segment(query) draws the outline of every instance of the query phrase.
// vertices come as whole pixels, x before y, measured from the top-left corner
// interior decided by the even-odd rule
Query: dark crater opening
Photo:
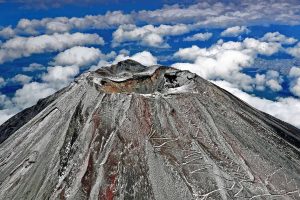
[[[144,75],[134,76],[134,78],[131,78],[124,81],[115,81],[108,79],[110,78],[105,78],[100,81],[101,87],[99,89],[107,93],[130,93],[151,94],[157,92],[163,93],[169,89],[179,87],[186,84],[191,81],[186,77],[182,77],[178,78],[181,72],[180,73],[174,70],[173,72],[168,72],[168,68],[160,67],[151,75]]]

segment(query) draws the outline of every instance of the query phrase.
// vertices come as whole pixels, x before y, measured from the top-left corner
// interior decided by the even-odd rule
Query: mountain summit
[[[155,199],[159,200],[192,199],[246,199],[250,200],[267,199],[299,199],[300,173],[300,130],[267,114],[253,108],[224,90],[190,72],[162,66],[146,67],[132,60],[126,60],[114,65],[81,75],[71,85],[52,95],[39,101],[36,105],[23,111],[10,119],[0,127],[0,199],[98,199],[102,200],[121,199]]]

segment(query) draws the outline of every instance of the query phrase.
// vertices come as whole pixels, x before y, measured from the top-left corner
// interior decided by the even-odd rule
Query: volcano
[[[256,109],[210,82],[190,72],[163,66],[146,67],[132,60],[126,60],[114,65],[83,74],[67,87],[40,101],[35,105],[15,115],[0,127],[0,199],[71,199],[97,199],[101,200],[122,199],[144,199],[171,200],[200,199],[204,200],[215,199],[245,199],[249,200],[270,199],[300,199],[300,130],[295,127]]]

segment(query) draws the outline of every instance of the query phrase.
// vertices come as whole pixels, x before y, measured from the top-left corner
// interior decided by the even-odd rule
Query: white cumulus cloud
[[[92,48],[87,47],[77,46],[66,50],[58,54],[54,59],[54,65],[69,65],[84,66],[93,64],[99,61],[100,58],[104,56],[99,49],[91,47]]]
[[[31,63],[29,66],[25,67],[22,68],[23,71],[27,72],[38,71],[46,69],[42,64],[36,63]]]
[[[19,110],[14,109],[10,109],[6,108],[5,109],[1,109],[0,112],[0,125],[2,124],[11,117],[15,115]]]
[[[0,76],[0,88],[6,85],[6,82],[4,78]]]
[[[103,38],[96,34],[91,34],[77,33],[71,34],[69,33],[59,34],[56,33],[52,35],[44,35],[33,37],[16,37],[7,41],[0,46],[0,64],[9,61],[19,58],[23,57],[27,57],[33,54],[60,51],[74,46],[83,45],[99,44],[100,45],[104,44]]]
[[[15,36],[16,34],[13,28],[11,27],[13,26],[8,26],[6,27],[5,27],[1,29],[0,30],[0,37],[3,37],[1,38],[7,39]]]
[[[266,85],[273,91],[280,91],[282,90],[282,86],[281,85],[283,81],[282,77],[280,76],[279,72],[273,70],[269,70],[268,72],[267,70],[266,77]]]
[[[205,33],[198,33],[191,36],[186,37],[182,40],[185,41],[205,41],[210,39],[213,35],[212,33],[207,32]]]
[[[135,25],[121,25],[113,34],[113,40],[112,42],[113,46],[117,46],[125,42],[140,42],[141,45],[155,47],[168,47],[168,45],[165,41],[163,37],[168,36],[180,35],[189,32],[190,30],[189,26],[182,24],[179,24],[175,25],[159,25],[161,26],[146,25],[142,27],[138,27]]]
[[[13,81],[12,82],[18,83],[23,85],[30,82],[32,79],[32,77],[22,74],[18,74],[9,80]]]
[[[153,56],[150,52],[146,51],[142,51],[144,52],[139,52],[131,56],[128,56],[121,54],[117,56],[114,62],[115,63],[128,59],[131,59],[136,61],[142,64],[143,65],[147,66],[156,65],[157,63],[157,58]]]
[[[300,42],[298,42],[297,45],[294,46],[286,49],[286,52],[292,56],[298,58],[300,58]]]
[[[70,83],[73,79],[79,72],[79,70],[78,66],[56,66],[52,67],[48,67],[47,72],[47,73],[43,75],[42,80],[46,83],[47,83],[53,88],[57,90],[60,89]]]
[[[226,37],[236,37],[241,35],[242,34],[248,33],[251,31],[245,26],[236,26],[228,28],[221,33],[221,36]]]
[[[68,32],[75,29],[79,30],[86,29],[106,29],[113,28],[119,25],[133,23],[132,17],[128,14],[124,14],[120,11],[116,11],[110,12],[109,10],[106,14],[102,15],[87,15],[83,17],[73,17],[69,18],[65,17],[47,18],[39,19],[41,20],[35,19],[30,20],[28,19],[21,19],[18,23],[15,29],[15,32],[24,33],[31,35],[37,35],[43,33],[49,33],[47,34],[56,33],[63,33]]]
[[[269,42],[262,42],[253,38],[247,38],[243,41],[243,46],[244,44],[245,48],[254,50],[257,53],[262,55],[266,55],[269,56],[273,54],[278,52],[280,50],[281,46],[279,43]]]
[[[296,43],[298,40],[292,37],[288,37],[284,35],[279,33],[280,32],[269,32],[265,34],[261,39],[262,41],[273,42],[277,42],[282,44],[286,44],[290,45]]]
[[[250,91],[257,87],[260,90],[264,89],[266,86],[275,91],[281,90],[281,80],[279,75],[275,77],[270,78],[271,74],[266,77],[261,77],[258,75],[255,79],[241,72],[243,68],[251,66],[258,54],[267,55],[271,55],[279,51],[280,45],[276,43],[261,42],[261,41],[251,38],[247,38],[241,42],[224,42],[221,40],[209,48],[200,48],[194,45],[189,48],[180,48],[174,55],[175,58],[180,58],[189,62],[179,62],[172,65],[173,67],[184,70],[188,70],[196,73],[206,79],[210,79],[214,80],[221,79],[225,80],[233,84],[237,87],[247,91]]]
[[[46,84],[35,82],[31,82],[33,83],[25,84],[22,89],[17,90],[13,99],[11,100],[21,109],[23,109],[31,106],[35,104],[39,99],[44,98],[54,93],[56,91],[52,88],[48,88],[50,87]]]
[[[296,96],[300,97],[300,68],[298,67],[293,67],[290,69],[289,76],[290,80],[291,78],[290,87],[290,91]]]

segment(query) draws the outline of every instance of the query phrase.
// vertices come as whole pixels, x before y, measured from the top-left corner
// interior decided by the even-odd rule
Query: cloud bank
[[[60,33],[68,32],[76,30],[91,29],[105,29],[114,28],[120,25],[127,24],[134,24],[138,25],[147,23],[153,25],[165,24],[169,25],[180,24],[193,24],[198,27],[204,28],[211,27],[226,28],[236,26],[241,27],[236,31],[244,31],[244,26],[259,25],[281,24],[290,25],[300,25],[300,2],[293,0],[266,0],[262,1],[256,0],[252,0],[234,1],[230,3],[221,1],[212,1],[206,0],[192,4],[180,4],[166,5],[162,8],[154,10],[131,11],[130,13],[124,13],[121,11],[108,12],[102,15],[87,15],[83,17],[73,17],[69,18],[65,17],[47,18],[37,20],[21,19],[15,27],[6,27],[0,31],[6,37],[11,37],[17,34],[31,34],[29,35]],[[35,1],[36,2],[29,5],[40,5],[41,1]],[[56,5],[51,0],[51,5]],[[64,0],[59,2],[63,4]],[[74,1],[68,1],[69,3]],[[26,1],[21,2],[26,3]],[[49,5],[49,3],[44,5]]]
[[[213,81],[213,83],[226,90],[249,104],[254,107],[269,114],[278,118],[286,122],[290,123],[299,128],[300,128],[300,122],[298,118],[295,116],[300,116],[300,101],[299,99],[291,98],[292,97],[284,98],[280,98],[276,101],[272,101],[267,99],[261,98],[247,94],[247,93],[240,90],[231,84],[225,81]]]
[[[169,45],[164,41],[164,37],[166,36],[170,36],[181,35],[190,31],[190,27],[186,25],[182,24],[172,25],[174,26],[166,25],[155,26],[151,25],[146,25],[142,27],[138,27],[135,25],[125,25],[119,26],[119,27],[113,34],[112,46],[117,46],[121,44],[121,43],[128,42],[136,41],[140,43],[141,45],[153,47],[169,47]]]
[[[103,38],[96,34],[73,33],[73,34],[68,33],[60,34],[56,33],[52,35],[44,35],[33,37],[16,37],[7,41],[0,46],[0,64],[8,61],[12,61],[18,58],[27,57],[33,54],[43,53],[50,52],[61,51],[68,48],[79,45],[93,45],[91,44],[103,45],[104,43]]]
[[[221,36],[224,37],[236,37],[241,35],[242,34],[248,33],[251,31],[245,26],[236,26],[228,28],[221,33]]]
[[[182,40],[185,41],[205,41],[210,39],[213,35],[214,34],[210,33],[206,32],[207,33],[198,33],[191,36],[186,37]]]

